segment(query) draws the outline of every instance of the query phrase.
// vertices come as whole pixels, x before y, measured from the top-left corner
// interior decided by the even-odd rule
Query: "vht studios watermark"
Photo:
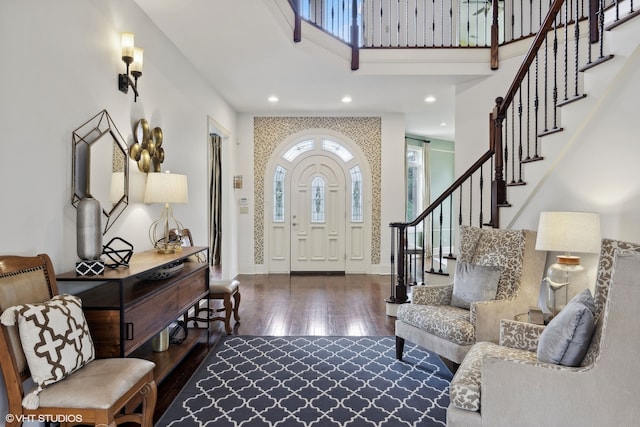
[[[32,422],[40,422],[44,423],[48,422],[63,423],[82,423],[83,420],[82,415],[67,414],[63,415],[47,414],[20,414],[16,415],[12,414],[7,414],[5,417],[5,421],[8,423],[19,422],[17,423]]]

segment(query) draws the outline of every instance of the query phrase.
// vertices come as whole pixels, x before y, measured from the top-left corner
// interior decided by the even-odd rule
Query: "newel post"
[[[503,137],[502,126],[504,118],[499,112],[503,101],[503,97],[498,97],[490,119],[490,147],[494,152],[494,177],[492,181],[492,200],[491,204],[492,210],[492,216],[491,223],[494,228],[499,228],[499,215],[498,206],[509,206],[506,194],[506,182],[504,178],[504,156],[502,135]]]
[[[351,70],[359,70],[359,38],[358,13],[358,4],[357,0],[352,0],[351,40],[352,59],[351,60]]]
[[[491,41],[490,66],[492,70],[497,70],[499,67],[499,25],[498,21],[499,15],[499,0],[492,0],[492,13],[491,36]]]
[[[403,303],[408,300],[407,293],[405,275],[406,262],[405,262],[406,234],[406,224],[402,223],[393,223],[389,225],[396,229],[398,239],[397,244],[397,278],[394,295],[392,297],[394,303]]]
[[[301,8],[301,0],[290,0],[290,4],[292,5],[294,13],[294,22],[293,41],[297,43],[302,40],[301,35],[301,12],[300,14]]]

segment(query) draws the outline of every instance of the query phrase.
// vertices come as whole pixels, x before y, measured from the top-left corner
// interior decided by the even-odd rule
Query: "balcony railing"
[[[497,49],[501,45],[533,36],[537,33],[552,3],[548,0],[289,0],[299,18],[319,27],[352,47],[356,57],[358,49],[377,48],[492,48],[492,68],[497,68]],[[569,24],[588,19],[590,0],[569,0],[563,6],[563,10],[558,14],[556,25],[564,25],[567,19]],[[618,6],[618,0],[598,0],[598,10]],[[357,69],[359,61],[353,60],[352,68]]]

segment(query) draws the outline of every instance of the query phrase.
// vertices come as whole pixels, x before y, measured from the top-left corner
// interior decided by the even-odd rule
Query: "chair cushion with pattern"
[[[533,362],[537,361],[536,353],[507,347],[488,342],[478,342],[469,351],[453,378],[449,388],[451,404],[461,409],[472,411],[479,411],[481,407],[481,373],[483,360],[487,357],[492,357],[519,362],[526,361]]]
[[[403,304],[398,307],[397,315],[397,319],[437,336],[460,345],[469,345],[475,343],[475,327],[471,324],[469,310],[451,306],[423,306],[415,304]]]

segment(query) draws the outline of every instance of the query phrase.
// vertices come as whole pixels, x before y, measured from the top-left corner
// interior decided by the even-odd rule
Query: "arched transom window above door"
[[[356,164],[355,157],[349,149],[339,142],[325,138],[323,139],[306,139],[295,144],[285,151],[280,157],[288,163],[295,163],[303,154],[324,153],[331,153],[341,160],[350,178],[350,219],[352,223],[360,223],[364,221],[363,206],[363,181],[360,166]],[[277,165],[273,177],[273,207],[272,222],[285,222],[285,213],[286,203],[285,199],[286,189],[286,182],[285,178],[287,169],[281,165]],[[313,204],[311,212],[313,212],[312,222],[324,222],[324,183],[320,178],[316,178],[312,184]]]

